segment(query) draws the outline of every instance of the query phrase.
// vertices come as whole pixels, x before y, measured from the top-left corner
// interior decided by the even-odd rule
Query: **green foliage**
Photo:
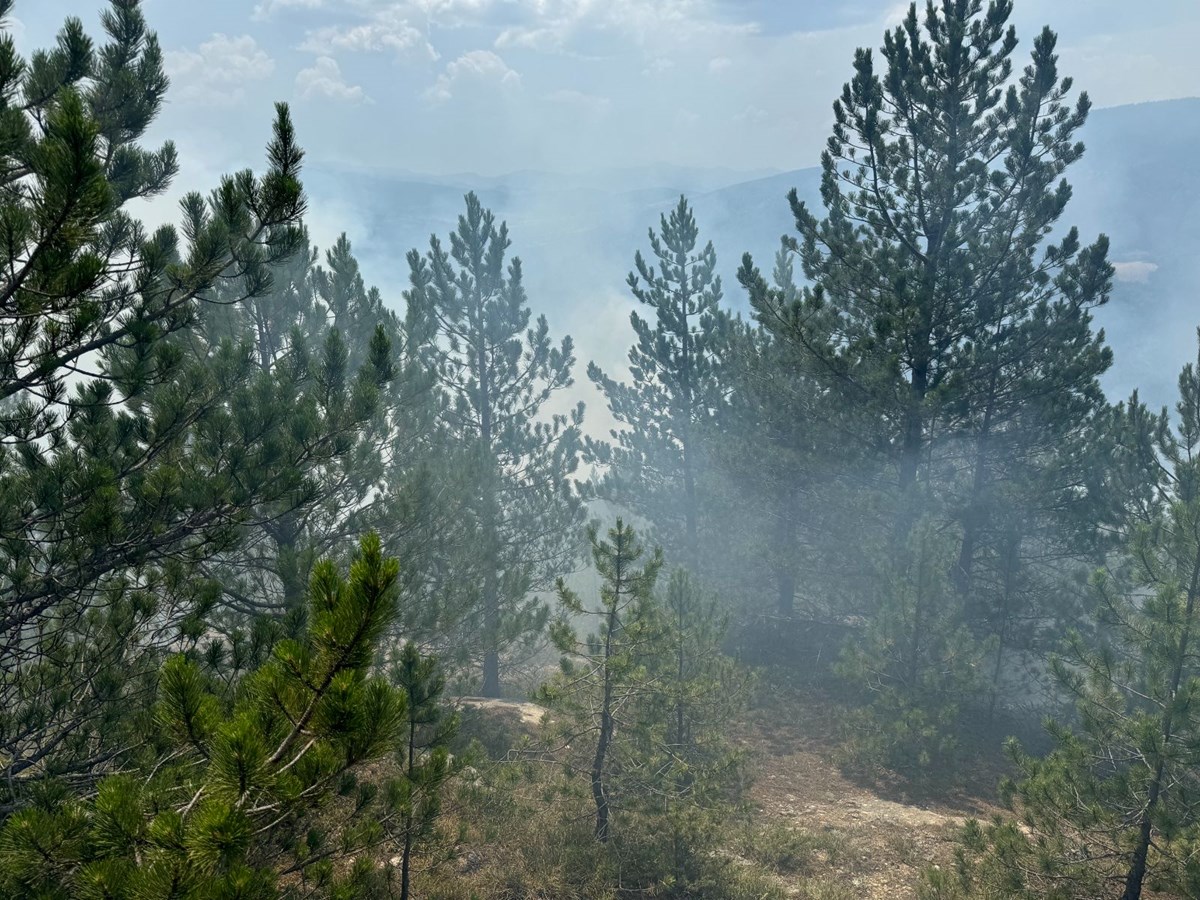
[[[632,528],[619,520],[604,541],[593,524],[589,532],[595,566],[602,579],[599,609],[589,609],[578,595],[560,584],[560,599],[566,615],[597,618],[598,630],[581,641],[565,616],[556,622],[551,632],[564,655],[561,674],[542,689],[541,696],[553,713],[554,731],[569,748],[565,761],[568,775],[586,773],[596,813],[594,835],[600,843],[610,843],[625,885],[655,884],[661,893],[686,896],[714,874],[712,852],[737,801],[743,778],[740,755],[729,746],[728,726],[748,693],[748,679],[720,649],[726,626],[714,599],[701,593],[683,570],[673,574],[662,599],[653,593],[662,561],[658,551],[638,566],[645,555]]]
[[[646,664],[651,646],[662,634],[652,593],[663,561],[660,549],[639,565],[645,553],[632,527],[618,520],[605,540],[600,538],[597,524],[590,525],[587,532],[594,566],[602,581],[597,611],[586,608],[582,599],[559,580],[559,599],[564,614],[551,626],[551,638],[563,654],[560,676],[543,687],[539,697],[561,717],[560,728],[570,729],[564,735],[572,746],[580,746],[580,755],[568,764],[571,771],[586,772],[596,810],[594,835],[602,844],[610,839],[612,810],[630,791],[616,781],[625,773],[619,757],[626,746],[614,738],[631,723],[623,717],[653,677]],[[596,618],[597,631],[580,640],[567,616]]]
[[[956,734],[961,708],[979,688],[978,662],[982,654],[963,625],[960,600],[949,584],[950,557],[945,542],[929,525],[919,525],[910,536],[909,567],[896,572],[862,638],[847,647],[839,664],[839,672],[859,688],[869,704],[853,720],[852,752],[862,763],[883,764],[907,773],[941,770],[952,760],[957,743]]]
[[[329,560],[316,565],[308,594],[308,627],[300,638],[278,642],[265,664],[245,675],[231,692],[207,677],[193,659],[179,654],[163,665],[155,714],[166,752],[142,775],[114,775],[100,781],[94,799],[80,799],[47,786],[35,804],[11,816],[0,831],[0,884],[7,896],[204,897],[275,897],[279,878],[292,873],[318,881],[323,895],[335,896],[342,878],[323,874],[322,865],[379,841],[380,811],[371,805],[366,783],[354,783],[353,769],[398,747],[409,714],[405,693],[370,673],[377,646],[396,610],[399,565],[384,557],[378,536],[368,535],[344,579]],[[340,818],[321,808],[346,787],[360,796]],[[340,833],[327,833],[336,821]]]
[[[448,240],[411,253],[403,318],[367,285],[344,235],[320,258],[302,225],[301,153],[287,107],[278,105],[264,173],[239,172],[182,201],[180,226],[146,231],[128,204],[166,192],[178,169],[174,146],[142,147],[167,93],[162,51],[136,0],[110,0],[99,43],[68,18],[53,48],[19,56],[12,34],[0,33],[0,895],[56,898],[365,898],[430,894],[454,852],[446,823],[509,854],[473,881],[469,864],[445,879],[445,895],[774,897],[779,885],[738,868],[730,848],[778,875],[807,874],[845,849],[816,831],[763,831],[745,848],[731,831],[747,773],[728,731],[745,703],[749,677],[721,651],[731,608],[855,633],[837,668],[865,700],[852,720],[859,759],[914,775],[953,763],[967,705],[996,704],[1009,660],[1068,634],[1050,668],[1078,717],[1049,724],[1056,749],[1040,760],[1013,745],[1012,816],[967,825],[954,869],[927,874],[925,898],[1200,895],[1196,611],[1200,590],[1200,362],[1182,373],[1176,428],[1137,401],[1110,408],[1098,384],[1112,357],[1090,317],[1111,291],[1106,238],[1087,246],[1062,222],[1090,102],[1059,74],[1054,33],[1042,30],[1018,72],[1011,0],[944,0],[910,8],[877,55],[859,50],[822,161],[822,216],[790,196],[798,236],[784,239],[769,279],[745,256],[738,278],[751,297],[753,325],[724,312],[715,256],[684,197],[649,233],[651,257],[635,256],[628,381],[587,368],[618,425],[611,445],[582,439],[583,406],[553,412],[573,383],[574,347],[532,316],[507,231],[472,193]],[[534,646],[548,624],[563,665],[541,692],[556,746],[496,767],[454,790],[458,720],[443,710],[444,664],[480,670],[482,692],[495,697],[514,648]],[[659,585],[663,554],[645,552],[631,526],[585,532],[601,587],[594,605],[561,581],[580,558],[584,503],[575,481],[581,456],[602,468],[595,493],[637,516],[690,568]],[[513,732],[491,724],[490,750],[512,750]],[[562,615],[552,622],[542,594],[557,582]],[[807,883],[803,896],[841,896],[842,888]]]
[[[455,561],[461,579],[477,579],[481,585],[470,619],[461,625],[482,668],[482,691],[489,696],[500,695],[500,651],[545,627],[548,611],[532,592],[549,586],[563,567],[572,564],[579,549],[574,536],[584,513],[572,477],[578,463],[583,404],[564,414],[544,415],[544,406],[556,394],[572,385],[573,346],[569,337],[554,347],[544,315],[532,327],[519,258],[504,265],[510,243],[506,224],[499,225],[472,192],[446,250],[435,236],[425,257],[414,250],[408,254],[411,286],[405,297],[428,343],[421,349],[442,391],[441,420],[465,455],[459,460],[468,478],[466,532]]]
[[[461,765],[452,760],[448,749],[458,730],[458,716],[446,716],[440,704],[445,684],[435,659],[422,657],[415,644],[407,642],[391,665],[391,680],[405,699],[405,715],[402,724],[401,753],[402,779],[395,783],[398,790],[396,802],[399,811],[397,839],[402,848],[400,859],[400,900],[409,898],[412,856],[415,849],[435,836],[435,829],[441,810],[443,787]]]
[[[636,300],[654,313],[652,322],[633,311],[629,317],[638,341],[628,350],[630,383],[619,382],[606,375],[594,362],[588,366],[588,377],[603,391],[613,418],[627,427],[611,434],[616,444],[589,442],[589,454],[608,469],[599,486],[601,494],[654,523],[659,538],[693,569],[700,565],[701,530],[710,530],[706,505],[699,492],[704,464],[702,430],[722,403],[724,358],[731,318],[719,306],[722,296],[720,277],[716,275],[716,255],[711,241],[697,251],[699,229],[689,204],[683,196],[669,216],[661,216],[659,234],[649,229],[649,242],[656,261],[648,263],[638,251],[628,285]]]
[[[385,309],[378,291],[365,287],[348,241],[343,235],[318,265],[316,251],[306,248],[277,268],[270,292],[236,302],[237,284],[218,291],[217,302],[205,306],[187,336],[186,349],[204,361],[232,345],[244,352],[257,372],[255,389],[239,399],[236,415],[271,442],[278,455],[272,464],[293,471],[294,488],[283,495],[265,495],[249,515],[237,545],[204,565],[205,572],[222,585],[221,603],[235,626],[262,614],[289,619],[294,629],[312,565],[323,555],[346,550],[356,536],[374,527],[386,532],[396,531],[383,509],[404,509],[381,490],[385,480],[385,450],[409,424],[401,404],[394,351],[403,345],[405,336],[395,314]]]
[[[1123,900],[1137,900],[1146,888],[1191,897],[1200,887],[1200,873],[1190,856],[1200,831],[1195,802],[1199,788],[1194,762],[1200,747],[1200,678],[1195,651],[1200,608],[1200,368],[1190,363],[1182,373],[1175,431],[1168,430],[1165,413],[1157,422],[1133,401],[1123,415],[1151,426],[1146,433],[1163,463],[1153,499],[1129,531],[1124,551],[1095,577],[1093,588],[1098,633],[1091,640],[1079,632],[1071,632],[1053,666],[1056,679],[1078,707],[1078,723],[1047,723],[1057,748],[1045,758],[1031,757],[1014,744],[1011,750],[1022,776],[1008,788],[1020,824],[1001,821],[973,836],[972,847],[983,860],[965,868],[964,881],[1006,885],[1011,897],[1085,897],[1089,890],[1119,892]]]
[[[624,724],[630,745],[625,806],[632,820],[626,844],[639,847],[646,864],[644,879],[666,870],[673,893],[685,895],[711,872],[711,856],[729,832],[728,824],[742,800],[741,791],[748,782],[743,753],[731,746],[730,727],[747,702],[751,687],[750,676],[721,651],[728,620],[719,610],[717,598],[702,591],[685,571],[676,569],[656,601],[659,635],[642,653],[651,680],[634,701]]]
[[[831,381],[820,357],[805,342],[792,340],[780,321],[763,322],[756,328],[739,326],[731,330],[730,352],[725,376],[726,404],[706,430],[705,439],[718,476],[708,491],[721,510],[723,545],[735,544],[739,565],[721,567],[716,576],[723,589],[738,594],[750,612],[790,618],[798,614],[822,622],[864,608],[866,559],[876,560],[884,549],[879,530],[879,502],[864,487],[875,487],[874,420],[861,404],[846,404],[841,389]],[[795,283],[794,256],[784,247],[777,253],[769,282],[748,260],[739,275],[751,296],[770,296],[773,315],[791,315],[801,293]],[[818,326],[806,312],[810,330]]]
[[[47,774],[89,781],[111,768],[141,742],[156,669],[168,647],[188,647],[200,638],[219,593],[193,563],[230,547],[242,517],[267,498],[293,497],[303,489],[294,462],[300,442],[279,442],[248,415],[253,400],[276,401],[240,348],[224,344],[198,360],[180,346],[206,300],[236,281],[228,300],[257,297],[270,290],[272,266],[296,252],[304,203],[298,174],[302,157],[286,106],[279,105],[265,174],[227,176],[207,200],[196,193],[183,198],[183,226],[148,233],[124,208],[129,201],[163,192],[177,170],[173,147],[145,151],[138,143],[159,111],[166,86],[160,49],[135,0],[116,0],[102,17],[108,40],[96,48],[75,19],[67,20],[55,49],[17,58],[10,35],[0,39],[0,155],[0,255],[6,275],[0,285],[0,598],[0,708],[0,812],[27,803],[27,785]]]
[[[810,878],[816,874],[822,865],[838,866],[856,851],[846,835],[815,831],[778,824],[747,831],[741,852],[767,870],[780,875],[801,875]]]
[[[1120,497],[1094,472],[1109,411],[1098,382],[1112,356],[1091,323],[1091,311],[1108,300],[1112,275],[1104,236],[1085,247],[1075,229],[1060,225],[1072,192],[1062,176],[1084,151],[1076,136],[1091,106],[1085,93],[1071,100],[1072,82],[1059,74],[1055,34],[1046,28],[1034,40],[1028,66],[1015,70],[1016,37],[1009,0],[949,0],[911,6],[900,24],[885,34],[880,59],[868,48],[856,51],[853,76],[834,106],[835,125],[822,159],[821,217],[790,195],[798,235],[783,242],[810,284],[798,288],[778,263],[773,286],[745,259],[740,273],[759,324],[798,359],[810,408],[819,401],[847,412],[829,419],[835,436],[822,455],[853,448],[840,476],[857,489],[838,498],[862,536],[857,555],[872,576],[829,588],[844,609],[895,619],[924,604],[931,585],[911,582],[923,567],[911,558],[910,533],[928,526],[944,535],[948,584],[937,591],[947,609],[959,598],[951,631],[963,627],[992,654],[993,698],[1012,650],[1043,650],[1045,637],[1079,615],[1078,574],[1099,563],[1109,529],[1120,521]],[[913,737],[943,731],[952,720],[918,702],[900,713]],[[878,622],[875,630],[894,631],[897,623]],[[781,405],[791,383],[780,379]]]

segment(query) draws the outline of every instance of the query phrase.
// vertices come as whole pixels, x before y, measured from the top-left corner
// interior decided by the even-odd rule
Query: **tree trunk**
[[[609,840],[610,832],[608,795],[605,780],[605,764],[614,729],[613,702],[613,676],[610,664],[614,650],[613,643],[620,625],[619,613],[623,589],[622,555],[625,551],[622,541],[619,537],[616,548],[617,563],[613,585],[614,589],[610,607],[608,611],[603,660],[603,690],[598,739],[591,770],[591,789],[596,808],[595,839],[603,844]]]
[[[484,656],[482,673],[483,679],[481,690],[482,696],[489,698],[501,698],[502,692],[499,671],[499,653],[494,649],[486,649]]]
[[[794,500],[794,489],[787,492],[786,501],[787,506],[779,517],[775,534],[775,553],[777,596],[777,612],[780,616],[789,617],[793,616],[796,584],[796,577],[789,563],[795,551],[795,537],[796,527],[792,512]]]
[[[609,838],[609,806],[607,793],[604,781],[604,765],[612,733],[612,718],[609,706],[611,699],[610,691],[606,685],[605,697],[601,728],[591,771],[591,789],[596,808],[595,837],[600,843],[606,843]]]
[[[484,650],[482,696],[499,699],[502,691],[499,666],[500,618],[498,562],[496,549],[497,535],[492,509],[489,503],[485,517],[485,540],[488,546],[485,564],[483,595],[484,618],[483,623]]]
[[[484,612],[484,648],[482,696],[498,699],[502,693],[499,668],[500,614],[499,589],[499,540],[497,514],[499,473],[493,441],[493,414],[491,392],[492,371],[482,312],[482,297],[477,304],[479,321],[475,325],[478,337],[475,349],[478,367],[480,440],[486,476],[483,501],[483,538],[485,545],[483,600]]]
[[[1135,847],[1121,900],[1140,900],[1147,867],[1148,850],[1151,842],[1152,832],[1152,823],[1151,814],[1159,799],[1164,771],[1164,763],[1160,758],[1148,793],[1146,806],[1139,824],[1138,841]]]
[[[404,843],[402,855],[401,878],[401,891],[399,900],[408,900],[410,892],[410,876],[414,818],[411,807],[404,813]],[[410,688],[409,699],[409,731],[407,753],[407,776],[411,790],[415,765],[416,722],[412,717],[415,713],[411,705],[413,701]],[[408,803],[412,804],[413,800],[410,792]]]
[[[986,519],[985,506],[983,497],[987,483],[988,444],[995,403],[996,374],[994,371],[990,380],[987,405],[977,441],[971,491],[966,512],[963,519],[963,537],[958,560],[951,579],[964,603],[964,613],[968,623],[973,623],[983,615],[982,605],[973,590],[973,569],[979,534]]]
[[[612,624],[606,637],[604,685],[599,733],[591,771],[591,789],[596,809],[595,838],[604,844],[609,838],[609,804],[605,781],[605,763],[613,732],[612,697],[611,671],[609,671],[612,637]],[[615,614],[610,616],[610,623],[615,620]]]
[[[1016,587],[1015,583],[1019,559],[1020,537],[1015,529],[1010,529],[1007,535],[1004,558],[1002,603],[999,612],[1001,617],[997,633],[996,659],[993,667],[991,693],[988,716],[989,724],[993,721],[998,699],[1003,657],[1009,631],[1009,626],[1013,618],[1012,607]]]
[[[929,371],[927,362],[914,365],[905,417],[898,481],[899,493],[897,514],[893,536],[895,548],[901,559],[907,558],[906,546],[909,535],[918,517],[916,498],[916,487],[920,471],[920,460],[925,444],[924,400],[928,390]]]
[[[1200,557],[1194,563],[1187,596],[1184,625],[1172,674],[1172,679],[1164,710],[1161,730],[1162,738],[1154,775],[1148,789],[1146,803],[1139,822],[1138,839],[1134,849],[1121,900],[1140,900],[1147,869],[1148,851],[1152,841],[1153,825],[1153,816],[1160,798],[1165,774],[1166,753],[1174,734],[1175,726],[1173,702],[1182,681],[1184,665],[1190,651],[1191,626],[1197,597],[1200,592]]]

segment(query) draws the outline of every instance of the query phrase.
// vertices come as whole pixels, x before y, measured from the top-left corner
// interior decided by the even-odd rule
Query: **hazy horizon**
[[[323,164],[344,163],[437,176],[476,173],[485,178],[528,169],[576,172],[655,165],[785,171],[816,165],[831,122],[831,104],[850,74],[854,48],[879,46],[883,29],[897,21],[908,4],[887,0],[778,3],[765,0],[217,0],[202,4],[147,0],[144,11],[158,32],[172,86],[165,109],[151,134],[176,139],[187,186],[211,184],[211,175],[260,162],[272,101],[289,100],[310,161]],[[1176,0],[1140,6],[1119,0],[1024,0],[1013,11],[1023,58],[1036,33],[1049,21],[1058,33],[1061,69],[1101,107],[1200,95],[1200,65],[1175,63],[1200,41],[1200,4]],[[91,0],[17,1],[12,29],[21,52],[51,43],[65,15],[77,15],[94,34],[99,23]]]

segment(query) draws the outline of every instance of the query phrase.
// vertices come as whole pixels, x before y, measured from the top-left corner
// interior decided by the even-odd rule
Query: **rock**
[[[469,850],[466,854],[459,859],[457,867],[458,874],[470,874],[475,872],[482,868],[483,862],[482,856],[476,850]]]

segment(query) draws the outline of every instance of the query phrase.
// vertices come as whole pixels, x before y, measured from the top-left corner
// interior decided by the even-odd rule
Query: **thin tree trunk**
[[[916,505],[916,487],[920,471],[920,460],[925,444],[924,400],[928,389],[928,364],[914,365],[906,412],[898,480],[899,502],[893,535],[894,545],[901,559],[907,558],[906,546],[909,535],[918,517]]]
[[[410,864],[413,841],[413,831],[414,817],[411,807],[404,814],[404,843],[402,857],[401,886],[400,900],[408,900],[410,891]],[[407,774],[411,788],[413,778],[415,758],[415,721],[410,717],[415,713],[410,709],[408,749]],[[410,792],[409,803],[414,801]],[[410,705],[412,701],[410,692]]]
[[[984,523],[983,495],[987,479],[988,444],[994,411],[994,398],[997,374],[993,371],[989,386],[988,401],[977,442],[971,492],[963,524],[964,532],[958,560],[951,579],[964,603],[964,611],[968,622],[973,622],[981,613],[979,600],[973,592],[973,569],[979,533]]]
[[[499,630],[499,617],[498,588],[495,577],[485,578],[484,601],[484,625],[485,647],[482,672],[483,681],[481,690],[483,697],[496,698],[502,697],[502,686],[500,681],[498,640]]]
[[[1140,900],[1147,869],[1148,851],[1152,841],[1154,815],[1161,795],[1165,773],[1166,754],[1175,730],[1174,709],[1173,702],[1181,683],[1185,661],[1189,653],[1192,621],[1197,597],[1200,592],[1200,557],[1193,562],[1193,571],[1188,590],[1183,629],[1172,674],[1171,686],[1166,700],[1161,727],[1162,739],[1154,774],[1148,789],[1146,804],[1142,812],[1138,830],[1138,840],[1133,853],[1121,900]]]
[[[623,540],[619,538],[616,548],[616,566],[612,604],[609,610],[603,657],[603,690],[598,739],[591,770],[591,789],[596,808],[595,839],[605,844],[610,838],[610,814],[608,794],[605,782],[605,764],[614,729],[611,659],[613,654],[613,644],[619,624],[619,613],[623,587],[623,577],[621,559],[624,552]]]
[[[1020,536],[1016,529],[1008,529],[1003,566],[1003,587],[1001,607],[999,611],[1001,618],[997,632],[997,644],[996,657],[993,669],[991,695],[989,704],[988,721],[992,723],[999,696],[999,683],[1002,672],[1002,661],[1011,622],[1013,618],[1013,599],[1016,589],[1015,581],[1020,557]]]
[[[591,789],[596,809],[595,838],[603,844],[609,840],[609,803],[604,778],[604,766],[609,745],[612,735],[611,696],[611,688],[606,682],[601,720],[601,727],[591,772]]]
[[[612,737],[613,730],[611,677],[607,669],[607,659],[611,642],[611,638],[606,641],[606,670],[602,703],[600,728],[591,771],[591,788],[596,810],[596,819],[594,833],[597,840],[604,844],[609,838],[609,801],[604,777],[606,757]]]
[[[686,717],[684,691],[686,671],[686,643],[685,632],[687,611],[682,596],[677,609],[676,630],[677,679],[675,705],[675,752],[678,757],[683,758],[686,736]],[[685,879],[684,864],[685,856],[682,836],[676,826],[673,838],[673,852],[676,883],[683,886]],[[690,786],[690,780],[687,772],[678,772],[675,781],[676,800],[681,800]]]
[[[776,533],[776,547],[775,551],[777,596],[777,612],[780,616],[789,617],[793,616],[796,584],[796,577],[788,561],[795,551],[795,522],[791,512],[793,498],[789,495],[787,499],[788,507],[779,518]]]
[[[479,393],[480,439],[487,482],[484,487],[483,537],[485,547],[483,598],[484,614],[484,649],[482,695],[491,698],[499,698],[502,693],[499,668],[500,616],[499,587],[499,540],[497,514],[498,473],[493,444],[493,415],[491,389],[492,372],[483,311],[483,298],[479,296],[476,303],[478,320],[474,324],[477,337],[475,350]]]
[[[683,325],[683,332],[681,336],[682,360],[682,374],[681,383],[683,414],[680,437],[682,447],[685,502],[685,521],[687,545],[687,563],[694,573],[699,574],[698,511],[695,480],[694,445],[692,430],[695,407],[692,373],[693,364],[690,325],[690,294],[685,280],[681,288],[681,321]]]

